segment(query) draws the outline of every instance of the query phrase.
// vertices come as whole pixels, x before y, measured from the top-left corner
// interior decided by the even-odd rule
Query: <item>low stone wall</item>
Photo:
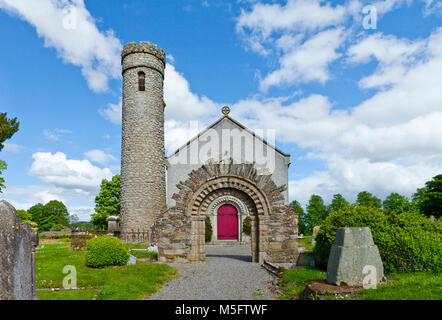
[[[295,262],[298,256],[297,241],[297,216],[291,208],[287,206],[282,206],[280,207],[274,207],[268,223],[268,229],[265,241],[266,251],[265,259],[270,262],[276,263]]]

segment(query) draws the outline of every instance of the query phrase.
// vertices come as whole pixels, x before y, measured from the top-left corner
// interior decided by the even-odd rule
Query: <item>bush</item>
[[[243,233],[246,235],[250,236],[251,234],[251,220],[250,216],[248,216],[244,219],[243,224]]]
[[[386,273],[396,271],[401,272],[430,270],[439,272],[442,268],[442,222],[434,222],[416,213],[387,214],[383,209],[361,206],[359,207],[349,207],[334,212],[323,222],[316,238],[316,244],[314,250],[318,255],[318,266],[326,268],[331,247],[334,241],[337,229],[341,227],[370,227],[373,237],[374,243],[378,246]]]
[[[210,218],[209,216],[206,216],[205,221],[205,242],[210,242],[212,238],[213,231]]]
[[[106,266],[121,266],[126,265],[129,260],[129,255],[128,251],[123,244],[118,238],[109,236],[98,236],[100,237],[93,238],[87,241],[87,245],[86,264],[89,267],[98,268],[102,268]]]

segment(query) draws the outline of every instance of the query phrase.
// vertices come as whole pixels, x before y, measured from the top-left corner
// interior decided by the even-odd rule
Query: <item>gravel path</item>
[[[246,246],[224,247],[214,247],[206,246],[206,262],[198,264],[182,264],[174,263],[170,265],[178,269],[179,273],[176,278],[165,285],[162,290],[149,297],[152,300],[254,300],[275,299],[276,295],[270,291],[270,285],[273,278],[257,263],[252,263],[251,258],[250,247]]]

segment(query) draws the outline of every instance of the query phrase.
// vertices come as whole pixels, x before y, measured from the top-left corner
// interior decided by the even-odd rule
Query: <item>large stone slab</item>
[[[38,234],[27,224],[21,224],[19,217],[14,207],[7,202],[2,200],[0,203],[0,300],[36,300],[35,271],[35,248],[38,243]]]
[[[337,231],[335,241],[331,249],[327,269],[327,283],[336,285],[363,286],[365,284],[374,285],[380,282],[384,275],[383,264],[377,246],[374,244],[371,231],[368,227],[354,227],[350,228],[339,228]],[[368,281],[370,279],[373,281]]]

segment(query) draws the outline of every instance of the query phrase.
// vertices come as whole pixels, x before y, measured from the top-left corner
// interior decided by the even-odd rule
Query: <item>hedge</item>
[[[361,206],[359,207],[349,207],[331,213],[322,224],[318,233],[314,250],[318,255],[318,265],[322,268],[326,268],[331,247],[334,241],[337,229],[341,227],[370,227],[373,237],[374,243],[378,246],[386,273],[395,271],[399,272],[420,271],[442,271],[442,224],[439,220],[435,222],[416,213],[388,213],[381,209]]]

